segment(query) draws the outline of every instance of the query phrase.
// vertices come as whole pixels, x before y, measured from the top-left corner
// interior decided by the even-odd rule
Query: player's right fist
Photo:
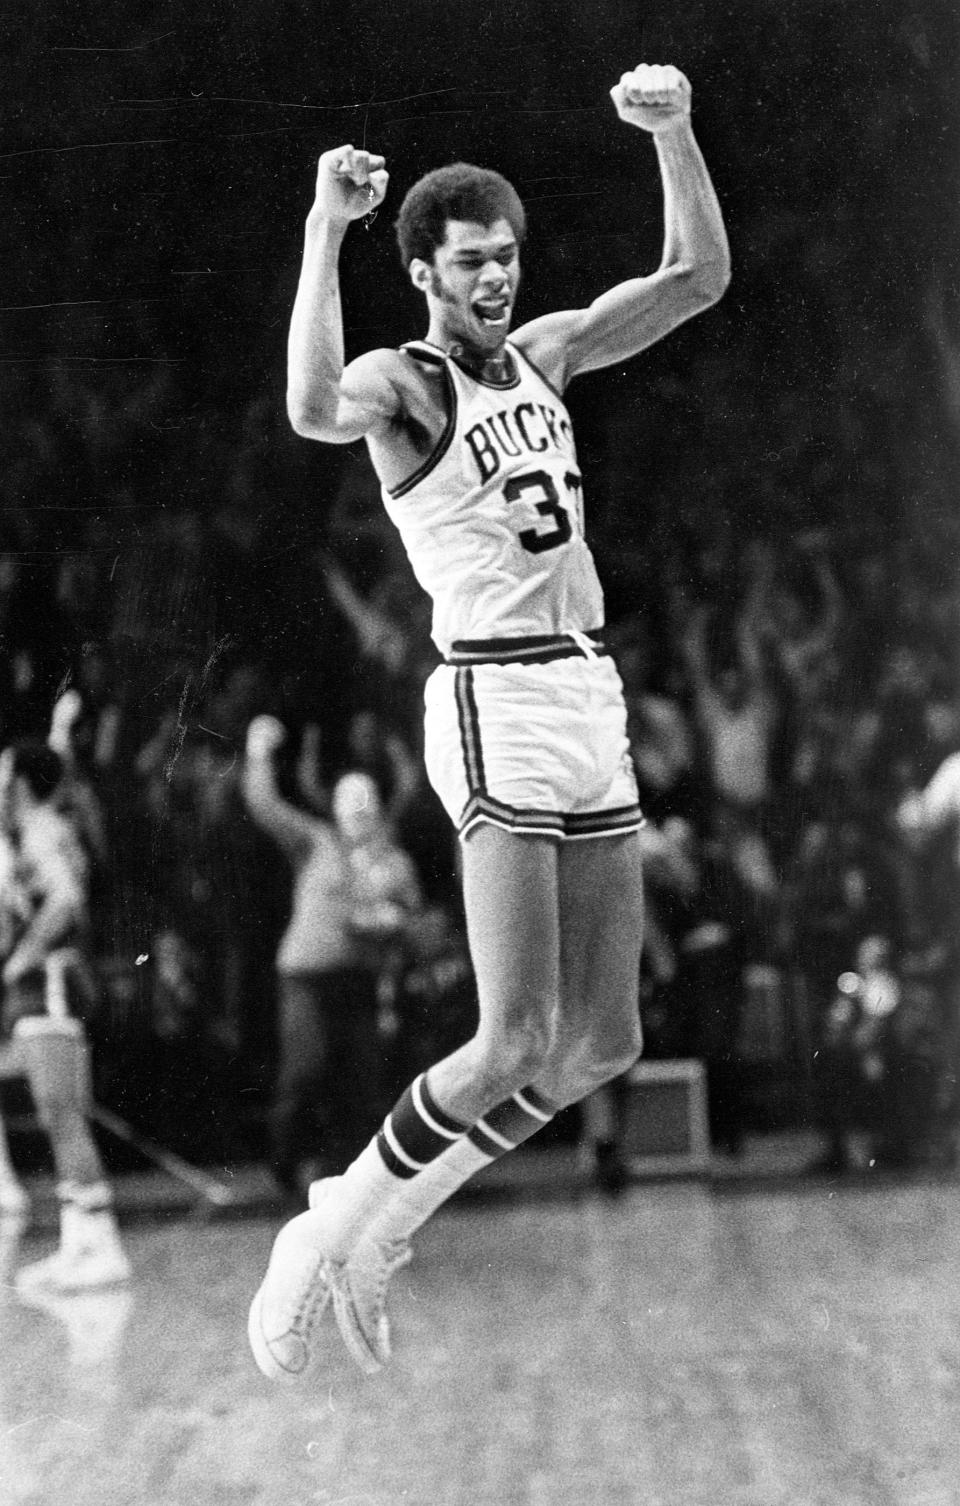
[[[263,759],[270,758],[286,739],[286,730],[283,725],[277,718],[267,715],[261,715],[253,719],[248,726],[246,741],[246,754],[249,759]]]
[[[377,209],[385,197],[389,176],[385,169],[383,156],[347,144],[324,153],[319,159],[315,207],[324,217],[345,222],[361,218]]]

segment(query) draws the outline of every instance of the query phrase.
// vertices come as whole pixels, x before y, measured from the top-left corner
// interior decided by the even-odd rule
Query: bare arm
[[[643,65],[624,76],[611,93],[620,119],[653,135],[664,189],[665,237],[660,267],[651,275],[628,280],[601,295],[586,309],[556,313],[531,322],[516,333],[515,340],[560,387],[577,374],[628,359],[662,338],[684,321],[720,300],[730,278],[729,248],[718,201],[690,124],[690,84],[676,68]]]
[[[339,279],[339,253],[349,224],[377,207],[385,196],[388,178],[383,158],[347,145],[324,153],[319,160],[315,201],[307,218],[302,265],[288,339],[287,412],[296,433],[330,443],[350,443],[389,424],[398,413],[398,397],[383,370],[383,352],[370,352],[345,368],[342,312]]]
[[[322,823],[286,802],[279,792],[273,760],[276,751],[286,738],[285,729],[275,718],[260,715],[252,721],[247,733],[246,752],[241,788],[245,803],[255,822],[280,845],[295,864],[301,863],[313,847],[317,829]]]
[[[320,775],[321,729],[316,723],[310,723],[304,728],[299,755],[296,766],[296,779],[298,791],[316,813],[325,817],[329,815],[329,792]]]
[[[693,693],[695,708],[702,721],[712,727],[716,713],[719,708],[719,699],[711,678],[707,642],[708,615],[707,608],[702,604],[697,604],[690,610],[688,619],[679,638],[679,647]]]
[[[773,582],[775,558],[771,549],[760,545],[754,552],[754,558],[744,601],[736,620],[735,633],[740,664],[749,684],[751,697],[760,697],[767,690],[767,678],[763,647],[764,604]]]
[[[960,753],[954,753],[946,758],[923,789],[909,793],[903,800],[897,812],[898,823],[903,834],[916,838],[932,834],[953,822],[960,816]]]
[[[820,594],[819,614],[806,637],[795,649],[802,662],[802,668],[806,668],[829,650],[834,643],[842,618],[843,600],[838,582],[827,556],[818,555],[813,562]]]
[[[388,669],[395,670],[404,648],[402,634],[395,623],[359,592],[342,567],[331,557],[325,557],[321,563],[325,582],[332,598],[353,628],[363,654],[384,664]]]

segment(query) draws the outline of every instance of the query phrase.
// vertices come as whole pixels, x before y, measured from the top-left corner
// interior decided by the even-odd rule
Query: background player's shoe
[[[111,1288],[68,1293],[41,1288],[20,1295],[23,1302],[62,1323],[66,1330],[69,1364],[82,1369],[91,1369],[108,1364],[115,1358],[133,1310],[134,1297],[128,1286],[117,1285]]]
[[[412,1260],[412,1250],[408,1239],[382,1241],[363,1237],[345,1263],[333,1290],[334,1310],[341,1336],[351,1356],[365,1373],[372,1374],[380,1370],[391,1356],[390,1324],[386,1309],[387,1286],[392,1275]],[[309,1193],[310,1208],[322,1206],[327,1183],[320,1181],[312,1184]]]
[[[127,1281],[131,1275],[131,1267],[122,1246],[116,1221],[110,1203],[109,1188],[102,1182],[79,1188],[72,1184],[62,1184],[60,1206],[60,1245],[53,1254],[21,1269],[15,1277],[15,1290],[25,1294],[41,1289],[64,1293],[78,1292],[116,1285]]]
[[[320,1324],[345,1263],[329,1259],[323,1248],[322,1220],[316,1217],[330,1188],[330,1182],[321,1185],[325,1190],[308,1212],[299,1214],[285,1224],[276,1237],[264,1279],[250,1306],[247,1338],[260,1371],[270,1379],[302,1380],[314,1366]]]
[[[130,1264],[120,1245],[111,1241],[74,1248],[60,1248],[49,1256],[22,1268],[17,1272],[14,1283],[17,1292],[26,1296],[42,1290],[64,1294],[87,1291],[120,1284],[130,1279],[131,1271]]]

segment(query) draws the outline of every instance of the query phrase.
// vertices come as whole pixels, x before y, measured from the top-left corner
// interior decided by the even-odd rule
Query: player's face
[[[498,350],[507,338],[520,279],[519,248],[510,223],[504,217],[487,226],[467,221],[448,220],[445,240],[437,249],[421,285],[429,300],[432,335],[443,343],[454,340],[485,354]]]

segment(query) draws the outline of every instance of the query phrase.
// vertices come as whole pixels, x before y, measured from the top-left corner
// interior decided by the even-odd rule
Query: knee
[[[519,1022],[495,1035],[480,1031],[474,1040],[477,1063],[477,1074],[489,1088],[499,1094],[508,1094],[535,1080],[550,1056],[553,1046],[553,1030],[545,1020],[535,1019]]]
[[[613,1034],[607,1033],[599,1039],[588,1035],[570,1047],[556,1063],[555,1073],[549,1093],[558,1103],[567,1105],[578,1101],[587,1095],[630,1070],[641,1053],[643,1041],[639,1017]]]
[[[624,1074],[634,1066],[643,1049],[643,1037],[639,1012],[625,1023],[619,1039],[609,1043],[602,1065],[606,1072],[606,1081]]]

